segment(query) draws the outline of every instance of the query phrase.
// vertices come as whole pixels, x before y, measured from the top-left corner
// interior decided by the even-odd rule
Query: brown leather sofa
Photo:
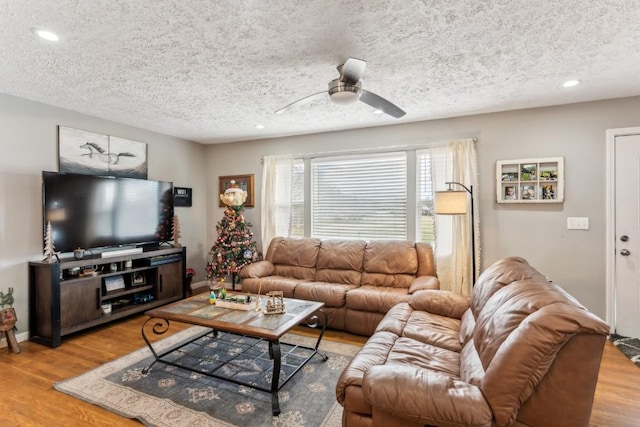
[[[289,238],[277,237],[271,241],[264,260],[247,265],[240,271],[242,292],[263,293],[280,289],[286,297],[324,302],[329,327],[369,337],[390,308],[401,302],[407,301],[416,290],[439,289],[432,248],[429,244],[404,241],[321,240],[314,238]]]
[[[422,291],[414,293],[408,302],[398,304],[390,310],[367,342],[343,372],[336,387],[337,400],[344,407],[343,426],[400,426],[520,426],[588,426],[604,343],[609,330],[607,324],[591,313],[558,286],[550,282],[522,258],[506,258],[495,263],[479,277],[470,299],[444,291]]]

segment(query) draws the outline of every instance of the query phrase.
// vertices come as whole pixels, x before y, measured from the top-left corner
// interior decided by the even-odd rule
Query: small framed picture
[[[555,183],[545,183],[547,184],[542,184],[541,189],[541,199],[544,200],[555,200],[556,198],[556,192],[557,192]]]
[[[521,192],[521,199],[524,200],[535,200],[536,198],[536,190],[534,185],[522,185]]]
[[[535,181],[537,178],[537,165],[535,164],[522,164],[521,167],[521,181]]]
[[[517,187],[514,185],[505,185],[504,188],[503,200],[517,200],[518,198],[517,191]]]
[[[132,275],[132,284],[135,286],[140,285],[144,285],[146,282],[145,275],[141,272],[134,272]]]
[[[105,288],[107,292],[110,292],[124,289],[125,285],[124,280],[122,275],[118,275],[116,276],[106,277],[104,280]]]
[[[254,177],[253,173],[248,175],[220,176],[219,179],[219,194],[223,194],[231,185],[233,180],[236,186],[247,192],[247,197],[244,206],[249,207],[254,207]],[[219,203],[219,207],[224,207],[224,204],[221,200]]]
[[[516,181],[518,180],[518,176],[517,172],[504,172],[501,177],[502,181]]]

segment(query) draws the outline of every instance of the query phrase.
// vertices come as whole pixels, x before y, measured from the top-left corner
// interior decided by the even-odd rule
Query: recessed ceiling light
[[[264,125],[258,124],[254,127],[257,129],[264,129],[265,127]]]
[[[58,41],[59,37],[54,33],[46,30],[35,30],[35,33],[40,37],[46,40],[51,41]]]
[[[564,88],[565,87],[571,87],[576,86],[580,84],[580,81],[576,80],[569,80],[563,83]]]
[[[372,112],[375,114],[383,114],[383,111],[379,109],[377,109]]]

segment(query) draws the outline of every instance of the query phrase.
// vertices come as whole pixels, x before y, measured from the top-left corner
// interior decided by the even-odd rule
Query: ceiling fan
[[[328,97],[336,104],[342,105],[352,103],[359,100],[372,107],[396,118],[400,118],[407,113],[389,101],[373,93],[361,88],[361,81],[366,65],[366,61],[355,58],[348,58],[345,63],[337,67],[340,77],[329,82],[328,87],[328,91],[319,92],[296,101],[276,111],[275,114],[281,114],[299,106],[310,103],[315,100]]]

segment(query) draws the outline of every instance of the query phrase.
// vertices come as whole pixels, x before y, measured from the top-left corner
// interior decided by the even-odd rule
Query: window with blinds
[[[304,175],[305,165],[303,159],[294,159],[293,161],[291,175],[291,200],[290,211],[289,234],[290,237],[304,237],[304,219],[305,197]]]
[[[322,239],[341,238],[354,238],[367,240],[382,239],[407,239],[407,156],[405,152],[379,154],[318,158],[311,160],[311,235]]]
[[[431,164],[430,150],[418,150],[416,153],[417,192],[416,190],[417,203],[416,240],[429,243],[435,245],[435,226],[434,203],[434,192],[432,187]]]

